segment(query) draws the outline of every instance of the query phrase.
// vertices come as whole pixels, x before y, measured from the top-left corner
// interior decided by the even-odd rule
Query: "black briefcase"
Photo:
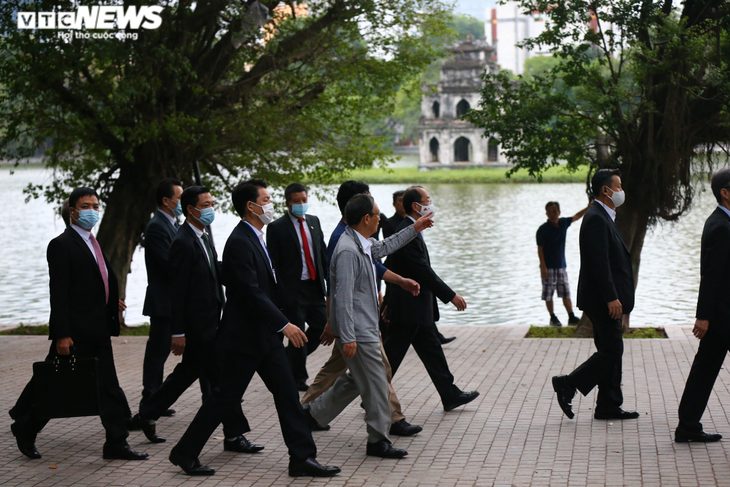
[[[33,380],[36,400],[35,404],[37,417],[43,419],[89,416],[98,416],[102,414],[100,396],[101,390],[98,369],[98,359],[94,357],[90,358],[77,358],[73,353],[67,357],[57,356],[50,361],[39,362],[33,363]]]

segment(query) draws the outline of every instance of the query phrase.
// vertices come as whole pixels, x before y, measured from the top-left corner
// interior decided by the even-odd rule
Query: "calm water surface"
[[[562,216],[570,216],[586,206],[584,184],[534,184],[460,185],[442,184],[428,187],[438,211],[435,225],[425,235],[434,269],[448,285],[467,300],[468,309],[458,313],[451,304],[441,306],[441,325],[491,325],[546,324],[548,317],[540,297],[541,289],[535,234],[539,225],[545,221],[544,205],[549,199],[561,202]],[[48,241],[64,230],[63,221],[55,215],[53,207],[40,199],[24,204],[22,190],[29,182],[36,184],[50,181],[52,172],[39,168],[18,169],[13,176],[4,167],[0,172],[0,199],[5,215],[0,221],[1,266],[3,278],[0,282],[0,324],[47,322],[49,313],[48,274],[45,253]],[[701,191],[698,195],[694,209],[678,223],[660,225],[648,233],[644,247],[635,307],[631,320],[633,326],[692,325],[699,281],[700,237],[704,221],[716,205],[710,191]],[[143,250],[137,249],[128,281],[126,321],[131,325],[148,321],[142,312],[146,281]],[[575,298],[579,267],[579,220],[568,229],[566,255],[572,292]],[[316,197],[310,203],[310,213],[319,216],[327,240],[339,219],[339,212],[335,204]],[[218,213],[213,228],[217,250],[221,254],[226,239],[239,220],[234,215]],[[391,193],[402,187],[394,185],[373,185],[371,191],[384,214],[392,216]],[[556,300],[557,314],[565,324],[567,320],[562,304]]]

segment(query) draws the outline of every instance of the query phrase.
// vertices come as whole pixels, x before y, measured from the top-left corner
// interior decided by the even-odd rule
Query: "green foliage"
[[[559,60],[557,57],[546,55],[541,55],[539,56],[534,56],[526,59],[524,63],[523,77],[526,81],[530,81],[536,75],[543,75],[551,69],[555,67],[559,64]]]
[[[453,14],[450,24],[457,34],[459,38],[463,38],[470,34],[474,39],[485,40],[485,23],[482,21],[472,16],[464,14]]]
[[[581,336],[574,336],[576,327],[549,327],[531,326],[525,338],[586,338]],[[628,333],[623,334],[623,338],[635,339],[645,339],[668,338],[664,329],[660,327],[656,328],[646,327],[648,328],[631,328]]]
[[[0,335],[13,335],[36,336],[48,336],[49,332],[49,328],[48,325],[25,325],[21,323],[18,327],[11,329],[0,331]],[[125,327],[120,332],[120,336],[148,336],[150,325],[145,323],[145,324],[133,327]]]

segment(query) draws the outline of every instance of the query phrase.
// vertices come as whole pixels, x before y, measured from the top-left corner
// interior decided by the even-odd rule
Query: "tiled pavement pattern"
[[[159,421],[158,430],[169,442],[152,446],[139,431],[129,434],[131,447],[150,453],[151,459],[141,462],[107,461],[100,458],[104,432],[97,418],[52,420],[36,441],[44,459],[28,460],[16,450],[7,412],[29,377],[32,362],[43,358],[49,343],[42,337],[0,337],[0,410],[0,485],[119,486],[346,485],[351,486],[402,485],[415,486],[642,485],[730,485],[730,426],[724,404],[730,405],[730,375],[722,370],[703,421],[707,431],[725,433],[727,440],[710,445],[673,443],[677,404],[697,345],[688,328],[674,329],[670,340],[629,340],[625,341],[624,380],[625,407],[639,409],[641,418],[623,423],[592,420],[594,394],[576,400],[576,420],[564,418],[555,400],[549,377],[571,370],[594,351],[591,340],[522,339],[527,328],[487,327],[443,328],[444,333],[460,337],[444,348],[459,386],[466,390],[478,389],[482,395],[472,404],[449,413],[443,411],[438,397],[416,354],[410,351],[394,382],[409,421],[424,426],[424,432],[412,438],[396,438],[395,445],[408,450],[410,456],[398,461],[366,457],[364,417],[356,401],[333,423],[331,431],[315,433],[320,462],[342,466],[343,473],[331,479],[290,479],[286,473],[287,458],[271,397],[257,376],[252,383],[242,404],[253,428],[248,438],[267,447],[261,454],[248,455],[223,452],[220,429],[209,442],[200,459],[217,470],[215,477],[189,478],[166,460],[170,449],[193,417],[200,402],[199,390],[191,388],[175,406],[179,414]],[[133,410],[137,410],[145,339],[139,336],[114,340],[117,369]],[[330,353],[329,348],[320,348],[311,358],[309,372],[313,375]],[[178,359],[170,359],[167,366],[171,369]]]

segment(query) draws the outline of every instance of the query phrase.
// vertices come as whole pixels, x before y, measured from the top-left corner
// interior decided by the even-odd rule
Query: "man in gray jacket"
[[[304,406],[311,426],[328,424],[358,396],[362,398],[368,434],[367,455],[385,458],[401,458],[407,455],[406,451],[392,447],[388,434],[391,424],[391,411],[388,399],[388,386],[387,377],[380,350],[378,298],[374,263],[375,259],[391,254],[412,240],[421,231],[434,225],[429,214],[421,218],[413,225],[383,241],[367,238],[377,230],[380,215],[378,207],[370,195],[360,194],[350,199],[345,209],[348,226],[337,244],[330,265],[330,305],[329,318],[336,345],[342,353],[350,373],[341,375],[330,389],[310,404]]]

